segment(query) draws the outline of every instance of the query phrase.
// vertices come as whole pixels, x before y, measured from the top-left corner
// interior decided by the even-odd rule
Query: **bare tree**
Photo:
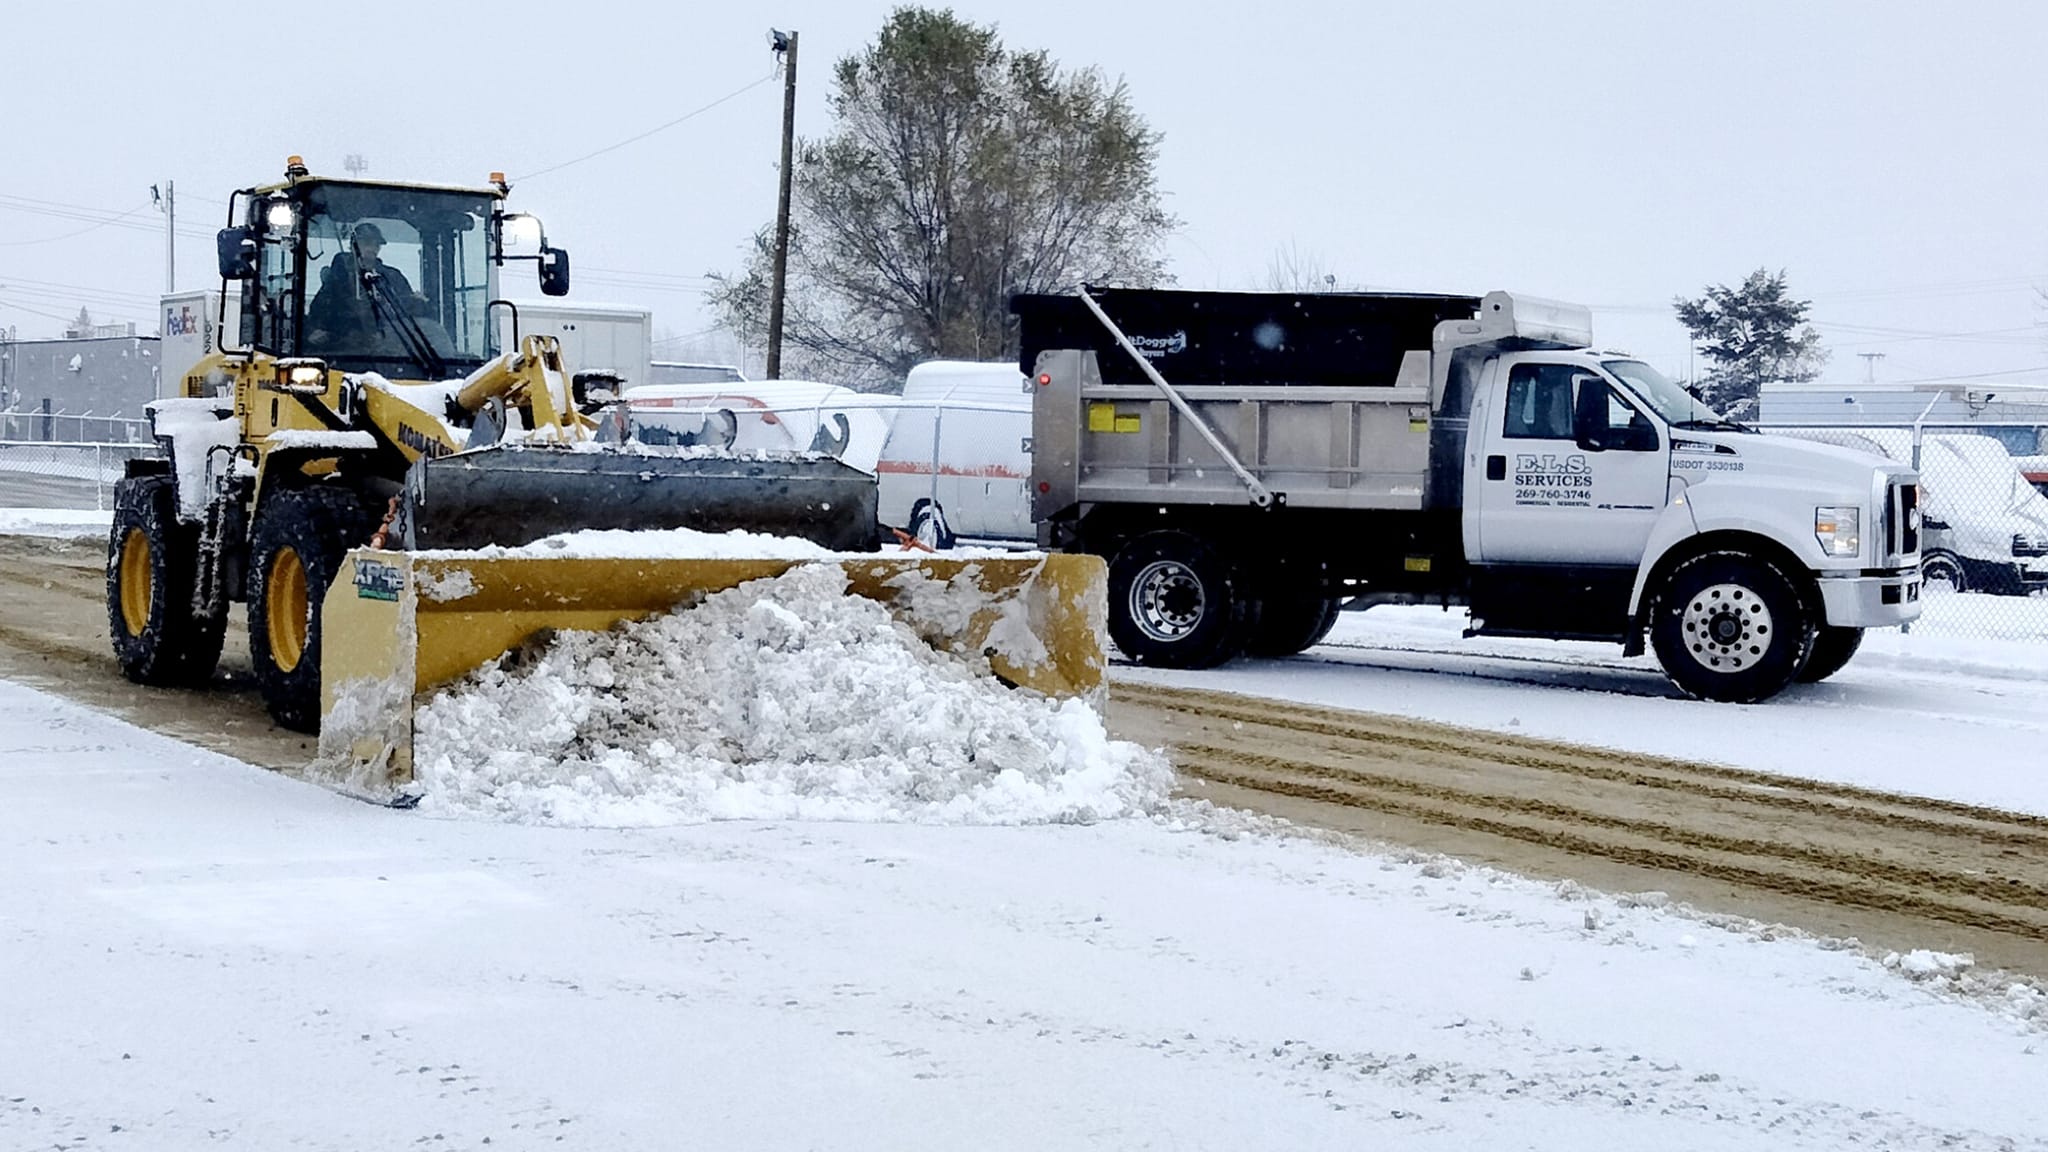
[[[803,141],[795,156],[784,355],[801,373],[873,388],[900,382],[911,365],[937,356],[991,359],[1015,355],[1018,334],[1007,304],[1011,293],[1065,291],[1083,283],[1146,284],[1165,279],[1160,244],[1175,222],[1162,208],[1154,169],[1160,140],[1133,108],[1126,88],[1091,69],[1063,70],[1044,52],[1004,48],[993,28],[974,25],[948,13],[908,7],[893,12],[873,45],[836,63],[830,102],[834,126],[823,139]],[[770,233],[765,229],[754,237],[744,271],[713,275],[712,306],[749,345],[766,328]]]
[[[1337,290],[1337,278],[1320,254],[1302,247],[1291,238],[1285,245],[1277,249],[1269,262],[1265,285],[1268,290],[1280,292],[1315,293]]]

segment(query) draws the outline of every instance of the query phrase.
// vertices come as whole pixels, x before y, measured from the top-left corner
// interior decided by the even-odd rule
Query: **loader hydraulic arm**
[[[588,439],[595,423],[575,409],[558,341],[551,336],[529,335],[523,339],[519,348],[490,362],[469,378],[454,400],[463,411],[476,414],[492,399],[500,399],[507,407],[520,409],[526,417],[529,430],[538,433],[551,428],[555,439],[574,440]]]

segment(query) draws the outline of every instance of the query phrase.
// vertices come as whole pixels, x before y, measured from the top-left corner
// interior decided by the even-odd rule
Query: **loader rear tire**
[[[225,612],[211,619],[196,614],[193,605],[198,556],[199,527],[179,522],[174,478],[161,475],[126,478],[117,482],[107,565],[106,587],[111,644],[124,676],[137,683],[158,686],[202,684],[210,679],[218,662],[225,630]]]
[[[296,731],[317,732],[319,723],[321,630],[319,608],[349,549],[365,545],[380,524],[380,516],[353,491],[339,487],[319,486],[282,492],[267,500],[257,514],[252,536],[247,591],[250,652],[258,685],[268,710],[279,725]]]

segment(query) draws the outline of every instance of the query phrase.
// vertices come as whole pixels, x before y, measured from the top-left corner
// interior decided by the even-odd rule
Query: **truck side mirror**
[[[217,253],[219,273],[223,280],[247,280],[256,277],[258,262],[258,247],[254,230],[243,227],[232,227],[221,230],[217,236]]]
[[[1601,383],[1589,379],[1579,381],[1574,406],[1574,436],[1578,447],[1590,451],[1601,451],[1608,447],[1609,417],[1608,389]]]
[[[548,296],[558,297],[566,295],[570,288],[570,259],[566,249],[543,247],[539,263],[539,280],[541,291]]]

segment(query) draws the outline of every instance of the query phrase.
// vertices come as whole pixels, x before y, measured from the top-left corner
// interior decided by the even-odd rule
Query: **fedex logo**
[[[166,309],[163,330],[166,337],[198,335],[201,331],[202,320],[188,305],[181,305],[176,310]]]

